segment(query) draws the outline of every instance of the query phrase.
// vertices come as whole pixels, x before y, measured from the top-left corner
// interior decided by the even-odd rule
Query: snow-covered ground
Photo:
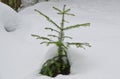
[[[72,1],[66,0],[52,0],[49,2],[42,2],[24,9],[22,10],[18,13],[15,12],[10,8],[0,3],[0,57],[0,79],[74,79],[72,78],[79,79],[120,79],[119,72],[120,74],[120,53],[119,55],[120,50],[119,45],[120,41],[120,15],[119,17],[120,11],[120,4],[119,6],[120,1],[118,0],[70,0]],[[50,58],[54,54],[56,50],[52,50],[56,48],[53,46],[46,47],[45,45],[40,45],[40,40],[36,40],[35,38],[31,37],[31,34],[38,34],[42,36],[46,35],[51,32],[43,30],[47,26],[49,26],[54,27],[46,21],[46,19],[33,10],[37,9],[49,16],[54,20],[59,23],[60,17],[61,16],[56,15],[56,11],[53,10],[52,7],[55,6],[59,8],[62,8],[64,4],[67,4],[67,7],[70,8],[72,13],[76,14],[76,16],[74,17],[66,17],[67,19],[70,23],[66,25],[69,25],[79,23],[84,23],[89,22],[91,23],[91,27],[84,28],[82,27],[79,29],[75,29],[72,31],[68,31],[67,34],[73,36],[75,41],[85,42],[89,42],[92,46],[91,48],[86,48],[86,50],[80,49],[79,49],[72,47],[69,50],[69,55],[72,67],[71,70],[71,74],[67,76],[59,75],[55,78],[51,78],[46,76],[38,75],[38,71],[41,67],[42,63],[44,63],[45,59],[46,59]],[[13,28],[12,32],[7,32],[3,29],[7,27]]]

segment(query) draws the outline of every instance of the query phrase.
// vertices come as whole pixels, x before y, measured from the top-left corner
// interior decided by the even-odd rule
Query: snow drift
[[[16,13],[13,9],[6,5],[0,2],[0,28],[2,28],[3,30],[3,28],[8,32],[10,32],[16,30],[16,29],[18,26],[19,19],[18,21],[19,18],[17,12]]]

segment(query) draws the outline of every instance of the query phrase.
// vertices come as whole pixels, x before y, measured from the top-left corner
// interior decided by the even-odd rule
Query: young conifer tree
[[[89,43],[72,42],[65,42],[64,40],[67,38],[72,39],[72,37],[68,36],[65,35],[65,31],[74,29],[75,28],[90,26],[90,23],[78,24],[69,26],[65,26],[65,24],[67,21],[65,20],[65,16],[76,16],[73,14],[69,13],[71,9],[66,9],[66,5],[64,5],[62,10],[59,9],[55,7],[52,8],[57,11],[57,14],[61,16],[61,20],[60,25],[58,24],[49,17],[43,13],[38,10],[35,9],[35,11],[39,13],[41,15],[47,19],[47,21],[48,21],[56,27],[58,29],[56,29],[49,27],[47,27],[44,29],[52,31],[57,33],[57,35],[48,34],[48,36],[46,37],[41,36],[33,34],[31,35],[37,39],[40,39],[44,41],[40,43],[42,44],[46,44],[48,45],[53,44],[57,46],[58,48],[57,54],[58,54],[57,56],[53,57],[54,58],[48,60],[44,63],[40,72],[40,74],[46,75],[52,77],[54,77],[58,75],[59,74],[67,75],[70,74],[70,67],[71,67],[67,53],[68,48],[73,45],[77,47],[84,48],[84,46],[86,46],[91,47]],[[53,40],[52,41],[49,37],[57,38],[58,39],[57,41]]]

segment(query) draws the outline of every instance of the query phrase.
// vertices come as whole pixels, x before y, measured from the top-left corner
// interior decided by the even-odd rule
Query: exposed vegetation
[[[21,0],[2,0],[0,1],[8,5],[15,10],[18,11],[18,9],[21,5]]]

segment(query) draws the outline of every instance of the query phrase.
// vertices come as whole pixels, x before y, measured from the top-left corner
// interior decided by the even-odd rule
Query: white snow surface
[[[120,15],[119,17],[120,11],[120,4],[119,6],[120,1],[118,0],[79,0],[81,1],[75,0],[60,0],[58,1],[52,0],[49,2],[42,2],[30,7],[24,9],[17,13],[8,7],[0,3],[0,57],[0,79],[120,79],[119,72],[120,74],[120,61],[119,63],[120,57],[120,50],[119,45],[120,41]],[[56,49],[55,46],[50,46],[46,47],[45,45],[40,45],[40,40],[36,40],[35,38],[31,37],[31,34],[39,34],[40,36],[44,36],[51,32],[45,30],[43,29],[47,26],[55,27],[46,21],[46,19],[38,13],[33,10],[35,9],[39,10],[49,16],[59,24],[60,18],[52,8],[54,6],[59,7],[57,8],[62,8],[64,4],[67,4],[67,8],[71,8],[71,13],[73,13],[77,15],[74,17],[66,17],[67,19],[70,23],[65,25],[67,26],[73,24],[90,22],[92,26],[86,28],[82,27],[79,29],[75,29],[71,31],[68,31],[65,33],[74,37],[73,41],[88,42],[93,46],[90,48],[86,48],[86,50],[80,49],[74,48],[76,47],[71,47],[68,51],[69,56],[72,67],[71,68],[71,74],[66,76],[62,75],[58,75],[57,77],[53,78],[41,75],[37,75],[44,61],[52,57],[56,53]],[[15,23],[12,21],[16,20],[16,16],[18,16],[20,20],[19,21],[15,21],[18,25],[19,26],[14,26],[16,30],[11,32],[7,32],[4,30],[5,24],[10,25],[8,24]],[[8,18],[7,23],[6,21],[7,17]],[[6,13],[7,10],[11,10],[7,12]],[[5,16],[1,16],[1,14],[3,15]],[[71,40],[67,40],[65,41],[69,41]],[[10,14],[11,16],[8,15]]]
[[[17,29],[19,24],[18,25],[19,18],[17,12],[16,13],[13,9],[6,5],[0,2],[0,28],[5,28],[5,30],[9,32],[12,31],[16,30]]]

